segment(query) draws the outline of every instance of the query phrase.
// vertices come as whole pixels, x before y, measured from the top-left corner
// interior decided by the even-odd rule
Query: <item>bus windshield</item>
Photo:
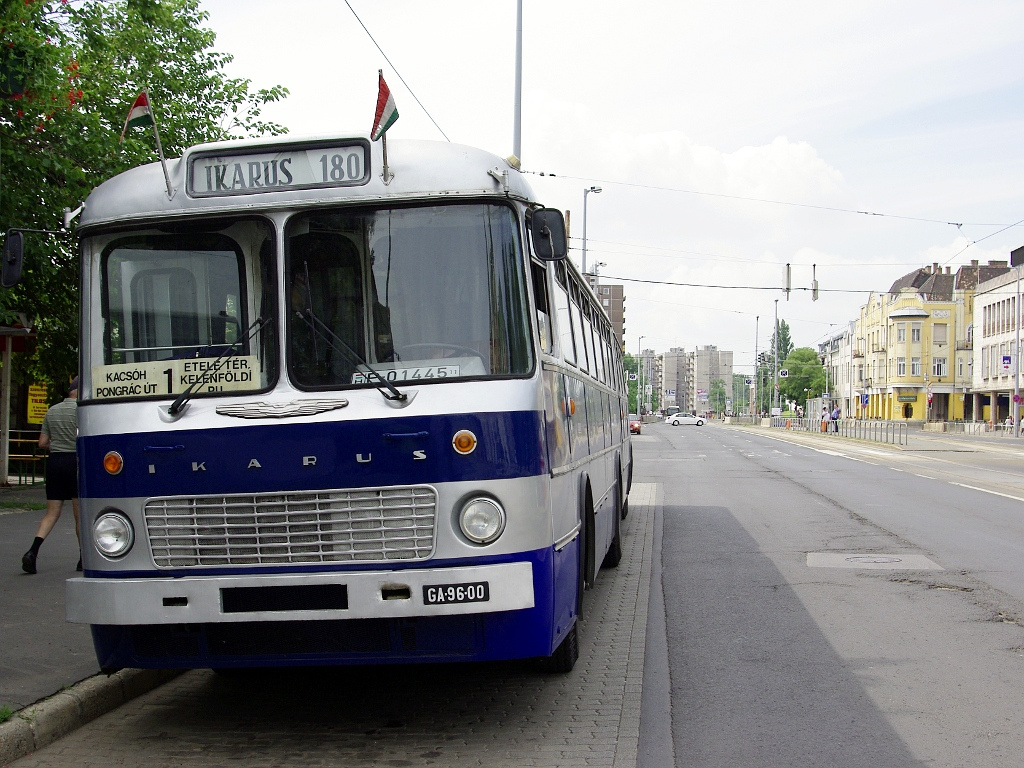
[[[103,325],[102,348],[94,349],[91,394],[96,399],[146,398],[179,394],[191,388],[200,394],[264,390],[276,380],[275,302],[272,227],[263,220],[239,220],[217,232],[197,230],[185,232],[142,231],[108,238],[101,257]]]
[[[303,389],[324,389],[376,384],[375,372],[388,381],[426,383],[455,378],[507,377],[527,374],[533,369],[527,306],[515,215],[510,207],[491,204],[456,204],[382,209],[331,209],[297,214],[288,221],[285,246],[290,307],[288,324],[287,367],[294,383]]]

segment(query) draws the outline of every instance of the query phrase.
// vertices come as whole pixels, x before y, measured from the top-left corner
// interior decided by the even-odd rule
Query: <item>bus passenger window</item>
[[[550,318],[550,311],[548,299],[546,279],[546,270],[544,265],[531,261],[532,276],[541,351],[548,354],[552,353],[553,349],[552,326]]]
[[[576,358],[569,297],[567,293],[567,285],[564,263],[559,262],[555,265],[557,282],[553,287],[554,291],[554,302],[556,309],[557,328],[560,341],[560,350],[563,358],[568,364],[576,365]]]

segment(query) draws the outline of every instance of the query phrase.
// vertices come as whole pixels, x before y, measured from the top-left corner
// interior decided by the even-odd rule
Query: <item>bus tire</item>
[[[621,469],[621,460],[618,456],[616,459],[616,506],[618,515],[621,520],[625,520],[628,514],[628,492],[622,492],[626,484]]]
[[[546,657],[540,660],[540,666],[542,671],[550,673],[559,673],[563,674],[572,671],[579,656],[579,641],[578,634],[579,620],[577,620],[550,657]]]
[[[615,530],[613,538],[608,550],[602,562],[602,568],[614,568],[619,565],[622,556],[620,520],[618,515],[614,515],[614,528]]]
[[[581,543],[581,555],[584,566],[583,573],[583,582],[587,590],[593,588],[597,578],[596,555],[596,524],[591,487],[587,479],[584,484],[583,501],[583,525],[582,530],[584,534]]]

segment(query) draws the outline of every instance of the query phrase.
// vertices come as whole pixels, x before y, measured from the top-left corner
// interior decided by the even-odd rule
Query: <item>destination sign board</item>
[[[210,197],[255,194],[301,189],[355,186],[367,184],[370,173],[369,146],[364,140],[350,142],[276,147],[272,150],[217,154],[197,154],[190,158],[188,172],[188,194],[193,197]]]
[[[194,383],[196,393],[252,390],[260,388],[259,363],[256,355],[228,357],[219,361],[214,358],[189,358],[140,363],[118,364],[94,366],[92,370],[92,398],[97,399],[134,398],[181,394]]]

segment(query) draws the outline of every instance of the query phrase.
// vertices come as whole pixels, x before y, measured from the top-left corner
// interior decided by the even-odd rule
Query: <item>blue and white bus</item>
[[[578,657],[577,632],[584,588],[619,560],[632,462],[621,346],[587,282],[568,259],[563,216],[538,204],[518,171],[496,155],[447,143],[392,140],[384,179],[380,144],[358,135],[340,138],[248,140],[195,146],[167,165],[139,166],[104,183],[87,198],[78,231],[82,259],[79,451],[84,574],[67,582],[69,620],[90,624],[101,668],[217,668],[539,658],[551,670],[569,671]]]

